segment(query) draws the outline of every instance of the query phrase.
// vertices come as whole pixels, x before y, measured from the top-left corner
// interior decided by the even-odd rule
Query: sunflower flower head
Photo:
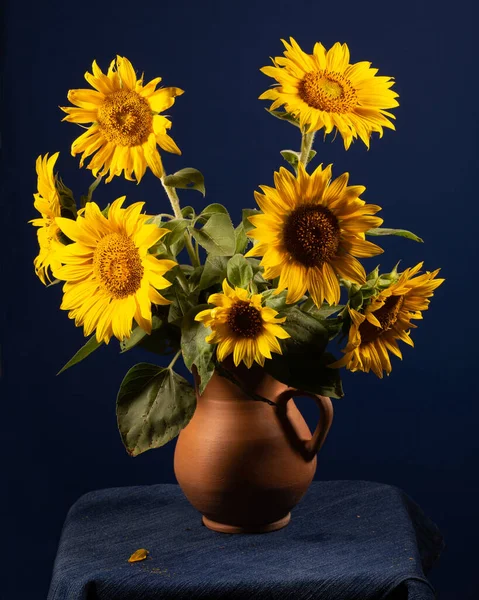
[[[122,207],[125,197],[113,201],[106,218],[94,202],[88,202],[82,215],[75,220],[57,217],[56,221],[61,231],[74,242],[63,247],[58,257],[62,264],[54,270],[55,277],[66,282],[63,287],[64,294],[61,308],[69,311],[69,317],[75,320],[77,326],[83,325],[86,337],[96,330],[96,340],[108,343],[112,335],[120,340],[130,337],[133,319],[146,333],[151,333],[152,323],[151,304],[165,305],[170,303],[158,291],[172,284],[162,276],[177,264],[171,260],[159,260],[147,251],[170,231],[148,223],[149,216],[141,213],[144,202],[134,203],[126,209]]]
[[[396,117],[386,110],[399,105],[396,99],[399,95],[390,89],[394,83],[392,77],[376,76],[378,70],[371,68],[370,62],[361,62],[350,64],[350,54],[347,44],[336,43],[327,52],[322,44],[316,42],[312,54],[306,54],[292,37],[289,42],[282,40],[286,49],[283,57],[273,58],[273,66],[262,67],[261,71],[276,81],[277,85],[263,93],[259,98],[273,101],[269,111],[284,105],[285,111],[297,119],[303,131],[314,132],[323,129],[326,135],[336,129],[342,136],[346,150],[357,136],[369,147],[370,134],[377,131],[382,138],[384,128],[396,129],[390,120]]]
[[[394,278],[389,286],[381,291],[360,311],[348,307],[351,323],[347,346],[343,350],[344,356],[330,367],[346,366],[347,370],[368,372],[371,370],[381,379],[384,371],[389,375],[392,370],[389,352],[402,359],[402,354],[398,346],[398,339],[411,346],[415,346],[410,336],[410,329],[417,327],[410,321],[422,319],[422,312],[428,309],[429,303],[435,289],[443,283],[444,279],[437,278],[439,270],[418,274],[424,263],[419,263],[415,267],[406,269],[398,278]]]
[[[225,279],[222,286],[223,292],[210,295],[207,302],[216,308],[203,310],[196,315],[195,320],[202,322],[207,327],[211,327],[212,333],[205,338],[208,343],[217,344],[217,358],[220,363],[232,353],[235,367],[243,361],[249,369],[255,361],[263,367],[266,358],[271,359],[271,352],[282,353],[278,339],[286,339],[291,336],[278,324],[285,322],[285,318],[277,318],[278,312],[269,307],[263,306],[261,294],[251,294],[246,290],[238,287],[232,288]]]
[[[287,288],[287,303],[296,303],[308,290],[316,306],[320,307],[325,299],[330,305],[338,304],[340,297],[339,276],[361,285],[365,282],[366,276],[364,269],[358,259],[383,253],[381,248],[365,239],[365,231],[382,225],[382,219],[374,216],[380,209],[378,205],[367,204],[359,197],[366,189],[362,186],[347,186],[349,176],[346,172],[331,182],[331,165],[323,169],[321,164],[310,176],[300,162],[297,177],[282,167],[274,176],[275,187],[261,186],[262,193],[255,192],[255,198],[263,214],[248,217],[255,228],[247,234],[258,242],[245,256],[262,256],[261,264],[264,268],[263,276],[267,279],[279,278],[276,294]]]
[[[57,256],[57,252],[63,245],[60,238],[61,232],[54,218],[61,216],[60,196],[55,184],[53,170],[59,155],[58,151],[51,156],[39,156],[36,161],[37,183],[38,192],[34,194],[34,207],[42,216],[30,221],[34,226],[38,227],[37,236],[39,247],[39,254],[34,260],[35,272],[44,285],[51,281],[51,271],[60,266]]]
[[[110,182],[114,176],[124,173],[125,179],[132,180],[134,174],[139,184],[148,166],[157,177],[161,178],[164,172],[160,155],[157,149],[158,144],[164,151],[182,154],[174,140],[167,134],[172,124],[165,116],[159,114],[172,106],[177,96],[183,94],[183,90],[173,87],[155,89],[162,79],[158,77],[143,86],[143,77],[138,78],[130,61],[124,57],[117,56],[111,63],[106,75],[93,61],[92,73],[85,72],[85,80],[95,89],[73,89],[68,92],[68,99],[74,106],[61,108],[67,115],[63,120],[79,124],[90,124],[86,131],[73,142],[71,150],[73,156],[81,154],[80,166],[83,166],[85,159],[92,156],[87,168],[92,170],[94,176],[109,174],[105,182]]]

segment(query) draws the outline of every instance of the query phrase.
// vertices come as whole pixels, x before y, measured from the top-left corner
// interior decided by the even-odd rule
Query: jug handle
[[[305,396],[313,399],[316,403],[320,412],[320,418],[316,428],[310,440],[305,440],[305,450],[309,460],[312,460],[321,448],[325,441],[331,426],[334,412],[332,403],[329,397],[318,395],[293,388],[283,391],[280,397],[281,403],[285,408],[288,401],[294,397]]]

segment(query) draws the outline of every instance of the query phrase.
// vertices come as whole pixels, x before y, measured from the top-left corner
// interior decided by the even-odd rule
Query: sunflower
[[[217,358],[221,363],[228,355],[233,354],[233,360],[236,367],[243,361],[249,369],[255,361],[263,367],[266,358],[271,359],[271,352],[282,353],[278,339],[285,339],[291,336],[278,324],[284,322],[286,318],[277,318],[278,312],[268,307],[262,306],[262,298],[260,294],[250,295],[247,290],[238,287],[232,288],[225,279],[222,286],[223,292],[210,295],[207,303],[214,304],[215,308],[202,311],[196,315],[195,320],[202,322],[207,327],[211,327],[212,333],[206,337],[206,341],[212,344],[217,343]]]
[[[69,317],[74,319],[77,326],[83,325],[86,337],[96,329],[96,340],[108,343],[113,334],[120,340],[130,337],[133,318],[147,333],[151,333],[152,321],[151,304],[170,304],[158,291],[172,285],[162,276],[177,264],[173,261],[157,259],[147,251],[169,231],[147,223],[148,215],[140,214],[145,203],[137,202],[126,209],[122,208],[125,196],[113,201],[106,218],[101,212],[97,204],[93,202],[88,202],[83,213],[76,221],[59,217],[56,221],[62,232],[75,243],[63,247],[57,256],[64,265],[55,269],[54,276],[66,282],[63,287],[64,294],[61,308],[69,311]]]
[[[365,240],[365,231],[382,225],[382,219],[372,216],[380,210],[379,206],[367,204],[358,197],[366,190],[363,186],[347,186],[349,176],[346,172],[331,183],[331,165],[323,169],[321,164],[310,176],[300,162],[297,177],[283,167],[274,174],[275,188],[260,186],[263,194],[255,192],[255,198],[263,214],[249,217],[250,222],[256,227],[247,234],[258,242],[245,256],[263,256],[261,264],[264,268],[263,276],[268,279],[279,277],[276,294],[287,288],[287,303],[296,303],[308,290],[316,305],[320,307],[324,299],[331,305],[338,304],[340,297],[338,276],[360,284],[365,283],[366,275],[364,269],[356,257],[363,258],[380,254],[383,250],[378,246]]]
[[[433,296],[433,292],[445,279],[435,279],[440,269],[417,276],[423,264],[422,262],[412,268],[406,269],[396,282],[380,292],[361,313],[348,307],[351,320],[348,343],[343,351],[344,357],[329,366],[334,367],[346,366],[349,371],[373,371],[379,378],[383,378],[383,369],[389,375],[392,369],[389,357],[389,351],[402,360],[402,355],[396,340],[401,340],[411,346],[415,346],[409,335],[409,330],[416,327],[410,320],[415,319],[422,319],[422,311],[428,310],[429,298]]]
[[[322,44],[316,42],[312,55],[306,54],[292,37],[289,43],[282,39],[286,50],[283,57],[273,58],[273,66],[262,67],[261,71],[277,81],[277,85],[263,93],[259,98],[274,101],[269,110],[273,110],[283,105],[287,113],[299,119],[300,126],[303,131],[314,132],[324,128],[326,135],[336,128],[343,138],[346,150],[357,136],[369,147],[369,139],[372,132],[378,132],[382,138],[384,127],[396,129],[387,117],[394,119],[394,115],[384,110],[399,106],[397,100],[398,94],[390,89],[395,82],[391,77],[377,76],[377,69],[371,68],[370,62],[359,62],[351,65],[349,50],[346,44],[335,43],[333,47],[327,51]]]
[[[41,218],[37,218],[30,221],[34,226],[38,227],[37,236],[39,247],[39,254],[34,260],[35,272],[44,285],[51,281],[50,272],[61,265],[57,258],[57,250],[61,249],[63,245],[59,238],[60,230],[54,219],[62,214],[59,194],[56,188],[53,170],[59,155],[58,151],[49,158],[47,154],[36,159],[37,184],[38,192],[34,194],[34,206],[41,215]]]
[[[157,144],[165,151],[181,154],[179,148],[166,131],[171,128],[171,123],[165,116],[158,114],[174,105],[175,97],[183,94],[183,90],[173,87],[156,89],[162,78],[156,78],[143,86],[143,76],[138,80],[133,67],[128,59],[118,56],[111,63],[108,71],[105,75],[94,61],[92,67],[93,74],[86,72],[85,79],[94,89],[76,89],[68,91],[68,100],[76,107],[60,107],[67,115],[63,120],[80,124],[92,123],[87,130],[73,142],[71,150],[73,156],[82,152],[80,163],[82,167],[86,158],[94,154],[88,166],[92,171],[94,176],[110,173],[105,182],[110,182],[115,175],[121,175],[123,170],[126,179],[131,180],[133,172],[139,183],[148,166],[159,179],[163,174],[162,162],[157,149]]]

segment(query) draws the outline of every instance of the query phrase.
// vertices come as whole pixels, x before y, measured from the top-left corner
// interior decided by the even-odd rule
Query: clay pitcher
[[[175,450],[174,467],[178,482],[188,500],[203,516],[203,523],[212,530],[228,533],[259,533],[277,530],[289,524],[291,510],[300,500],[308,489],[316,470],[316,454],[326,439],[333,417],[333,408],[329,398],[306,393],[289,387],[274,379],[257,365],[249,369],[241,366],[227,369],[228,377],[215,373],[201,396],[197,393],[197,408],[189,424],[180,433]],[[315,400],[320,410],[320,419],[313,436],[293,400],[293,396],[308,396]]]

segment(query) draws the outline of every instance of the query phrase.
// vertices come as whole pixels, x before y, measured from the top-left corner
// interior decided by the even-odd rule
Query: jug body
[[[180,432],[175,452],[174,466],[177,480],[190,503],[203,515],[203,523],[212,529],[230,533],[271,531],[283,527],[289,522],[291,509],[298,503],[309,487],[316,471],[316,451],[308,446],[312,442],[311,432],[292,399],[291,389],[271,377],[261,369],[238,369],[234,373],[242,387],[215,372],[201,397],[197,393],[197,408],[189,424]],[[270,402],[260,401],[259,396]]]

